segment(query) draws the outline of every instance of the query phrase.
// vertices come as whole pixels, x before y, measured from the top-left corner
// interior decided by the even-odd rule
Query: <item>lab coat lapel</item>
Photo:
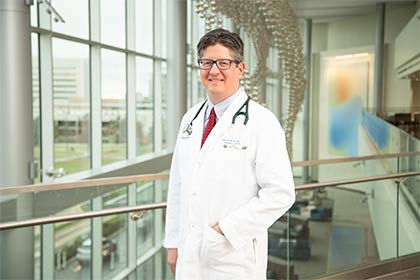
[[[232,125],[232,119],[234,115],[240,108],[246,100],[247,96],[244,90],[242,89],[238,96],[237,96],[223,114],[221,118],[219,119],[209,135],[200,151],[199,156],[200,160],[202,158],[208,148],[217,142],[221,135],[229,129]],[[202,143],[200,142],[199,146]],[[200,140],[201,142],[201,137]]]

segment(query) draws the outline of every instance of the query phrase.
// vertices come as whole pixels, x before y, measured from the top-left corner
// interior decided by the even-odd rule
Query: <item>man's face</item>
[[[230,68],[227,70],[220,70],[215,63],[210,70],[204,70],[200,69],[200,78],[213,104],[216,104],[231,96],[238,90],[245,66],[246,65],[242,62],[237,66],[235,62],[232,62]],[[209,59],[213,60],[222,59],[235,59],[231,54],[229,49],[217,43],[216,45],[210,46],[204,49],[201,59]]]

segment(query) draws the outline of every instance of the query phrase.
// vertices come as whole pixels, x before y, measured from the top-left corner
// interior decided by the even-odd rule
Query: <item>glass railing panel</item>
[[[397,181],[398,189],[398,199],[399,204],[398,213],[398,255],[403,256],[420,252],[420,244],[419,240],[420,232],[420,176],[413,176],[411,177],[404,178],[400,181]]]
[[[130,278],[131,275],[125,279],[148,280],[154,279],[159,280],[174,280],[175,278],[166,262],[167,257],[167,253],[165,248],[161,248],[160,250],[156,252],[153,256],[140,264],[137,268],[135,273],[134,278]]]
[[[296,203],[289,212],[289,222],[286,216],[278,220],[269,230],[269,263],[268,276],[274,279],[289,279],[312,279],[324,275],[340,272],[397,257],[397,187],[394,180],[381,180],[362,183],[332,187],[298,191]],[[405,231],[404,235],[400,233],[401,238],[406,235],[411,237],[410,232]]]
[[[89,219],[84,219],[82,220],[78,220],[59,223],[54,223],[54,252],[53,256],[54,270],[54,275],[55,279],[89,279],[91,274],[90,266],[91,262],[91,226]],[[43,252],[44,254],[48,254],[48,252]]]
[[[83,219],[52,224],[53,232],[51,244],[55,244],[50,251],[41,246],[46,234],[38,225],[36,230],[32,227],[16,229],[21,232],[26,230],[34,239],[19,240],[15,234],[16,230],[0,230],[0,240],[12,244],[12,247],[23,246],[20,250],[31,249],[27,252],[34,255],[34,274],[33,279],[42,279],[43,271],[52,271],[53,279],[95,279],[93,275],[101,275],[101,279],[112,279],[121,277],[124,270],[135,279],[174,279],[166,261],[166,249],[162,248],[163,234],[155,234],[154,227],[163,227],[163,220],[152,220],[147,229],[153,241],[153,246],[145,247],[136,256],[138,266],[131,268],[133,272],[128,271],[128,247],[135,245],[130,243],[130,238],[127,230],[129,223],[136,223],[129,218],[130,214],[121,214],[100,217],[92,219]],[[102,240],[102,248],[96,251],[94,247],[98,237]],[[94,228],[94,219],[101,219],[99,230]],[[150,210],[152,217],[158,217],[157,211],[162,209]],[[54,267],[42,265],[42,255],[46,263],[52,263]],[[94,265],[94,256],[97,252],[97,259],[102,263]],[[134,236],[141,235],[142,231],[137,227]],[[107,200],[103,198],[103,205]],[[47,236],[47,243],[51,240]]]
[[[110,279],[117,274],[128,265],[127,255],[128,247],[127,238],[128,216],[127,214],[122,214],[118,215],[114,215],[102,217],[102,274],[104,275],[104,279]],[[128,191],[127,187],[121,187],[117,189],[102,195],[103,202],[102,209],[118,207],[124,207],[128,205]]]
[[[108,197],[103,207],[105,209],[127,206],[127,188],[128,184],[111,185],[68,189],[49,191],[43,191],[32,193],[26,193],[6,195],[0,195],[0,201],[1,209],[0,222],[14,221],[51,216],[58,216],[81,213],[87,212],[91,211],[91,199],[100,196]],[[116,193],[114,190],[118,190]]]
[[[168,186],[169,180],[160,180],[162,185],[161,194],[161,201],[159,202],[166,202],[167,200],[168,190]]]
[[[373,159],[344,162],[337,162],[325,164],[321,164],[309,167],[310,173],[310,181],[306,183],[315,182],[324,182],[336,180],[342,180],[373,176],[385,175],[398,172],[398,157],[386,159]],[[295,182],[298,185],[303,183],[299,177]],[[294,172],[296,167],[294,167],[292,172]]]
[[[54,237],[54,268],[56,279],[76,278],[80,278],[82,274],[90,275],[90,267],[86,266],[86,262],[90,262],[90,250],[88,254],[83,254],[78,251],[83,251],[82,247],[86,247],[86,243],[91,234],[91,230],[90,221],[87,219],[58,223],[54,224],[53,239]],[[91,211],[90,201],[84,201],[68,208],[63,209],[53,215],[60,216],[77,213]],[[43,213],[43,211],[37,211],[38,215]],[[52,212],[48,211],[49,215]]]
[[[33,245],[34,251],[34,280],[40,280],[41,278],[41,227],[39,226],[34,226],[34,247]],[[1,232],[0,230],[0,234],[1,236]]]
[[[160,265],[162,273],[162,280],[173,280],[176,278],[170,269],[169,265],[167,263],[167,250],[166,248],[162,248],[161,251],[161,260]],[[158,279],[160,279],[159,277]]]
[[[99,187],[94,191],[96,191],[100,194],[102,194],[103,203],[102,208],[104,209],[108,209],[128,206],[128,185],[130,184],[123,184],[119,185],[116,185]]]
[[[401,195],[406,199],[410,206],[409,206],[413,214],[420,219],[419,209],[420,205],[420,183],[418,177],[408,177],[403,179],[401,186]],[[411,172],[420,170],[420,155],[413,156],[405,157],[400,157],[398,164],[399,172]]]
[[[155,259],[152,257],[147,260],[139,266],[138,267],[136,271],[137,276],[136,279],[138,280],[142,280],[157,279],[155,273],[156,272],[154,268],[155,266]]]
[[[140,217],[136,222],[130,218],[132,213],[117,214],[94,218],[73,220],[48,225],[48,240],[51,240],[51,251],[47,252],[41,245],[47,236],[39,225],[37,231],[33,233],[34,263],[35,270],[34,279],[42,279],[41,275],[46,271],[53,273],[55,279],[91,279],[96,275],[101,275],[101,279],[112,279],[131,269],[135,271],[137,267],[129,267],[129,248],[133,246],[138,265],[147,267],[152,262],[154,275],[169,275],[166,279],[172,279],[166,270],[166,250],[162,249],[164,233],[165,214],[163,209],[140,211]],[[63,216],[94,211],[109,210],[122,207],[140,205],[166,201],[167,180],[157,180],[127,184],[123,184],[108,186],[86,187],[15,195],[2,195],[0,223],[37,218],[47,218],[53,216]],[[50,261],[49,267],[45,267],[47,262],[42,262],[42,255]],[[1,236],[8,230],[1,230],[0,235],[1,240],[7,240]],[[94,244],[102,244],[102,248],[96,248]],[[95,262],[94,253],[99,263]],[[156,260],[149,261],[150,257]],[[129,225],[135,223],[134,227]]]
[[[358,137],[352,140],[348,139],[343,143],[354,145],[357,152],[349,153],[344,146],[340,150],[331,143],[324,143],[328,146],[320,150],[318,155],[320,159],[344,159],[350,157],[354,157],[371,156],[387,154],[394,154],[420,151],[420,140],[404,131],[365,111],[364,110],[362,123],[358,133]],[[314,182],[322,182],[332,180],[348,179],[361,177],[381,175],[395,173],[400,170],[420,170],[420,163],[407,156],[403,161],[395,157],[357,161],[314,164],[308,167],[294,166],[293,169],[297,184]],[[302,178],[305,168],[308,172],[309,177],[307,182]],[[400,168],[405,166],[405,169]]]
[[[21,194],[17,195],[13,194],[9,195],[0,195],[0,222],[5,222],[22,220],[29,219],[35,216],[34,210],[34,195],[31,193]]]
[[[136,236],[137,240],[137,253],[139,257],[143,255],[154,246],[155,227],[154,226],[156,217],[155,216],[156,210],[150,210],[148,211],[143,211],[139,213],[139,218],[136,223],[137,223],[137,231],[138,231]],[[136,197],[137,205],[150,204],[155,202],[156,192],[155,185],[156,183],[156,187],[160,182],[142,182],[137,184],[137,188],[136,191],[137,195]]]
[[[398,163],[397,170],[400,172],[409,172],[416,171],[420,170],[420,153],[419,155],[401,156],[398,157],[398,160],[397,165]]]
[[[284,216],[269,229],[269,239],[268,278],[273,279],[310,279],[327,274],[340,272],[419,251],[415,236],[419,236],[419,220],[414,217],[413,212],[420,212],[418,207],[411,211],[406,193],[409,186],[419,186],[420,176],[404,178],[400,183],[399,192],[395,180],[386,180],[301,191],[297,191],[297,202],[289,212],[289,220]],[[101,275],[102,280],[121,276],[122,271],[128,271],[126,277],[140,279],[174,279],[166,262],[166,250],[161,246],[164,235],[165,213],[164,209],[141,211],[139,221],[130,220],[131,213],[106,216],[98,218],[63,222],[53,225],[53,237],[54,246],[51,252],[44,252],[54,267],[46,268],[41,266],[41,238],[43,234],[39,228],[34,233],[34,253],[35,279],[40,279],[41,270],[52,269],[55,279],[92,279],[93,275]],[[92,188],[89,197],[93,198],[88,204],[80,203],[60,210],[59,215],[81,211],[108,209],[136,204],[140,205],[166,200],[167,180],[159,180],[128,185]],[[132,245],[135,249],[137,262],[137,267],[129,267],[129,249]],[[99,268],[93,266],[94,258],[91,254],[96,254],[101,264]],[[78,196],[73,192],[73,196],[61,197],[61,202]],[[91,248],[102,242],[102,248]],[[0,230],[0,238],[6,232]],[[130,197],[130,193],[135,193],[135,198]],[[102,272],[97,274],[97,268]]]
[[[0,279],[14,279],[39,278],[39,275],[35,277],[34,272],[39,273],[39,270],[32,268],[37,266],[35,259],[33,263],[27,263],[33,255],[35,255],[38,250],[39,253],[39,248],[34,248],[34,235],[35,227],[29,227],[25,228],[13,229],[0,230],[0,254],[1,262]],[[9,255],[13,253],[13,257]],[[6,277],[10,275],[13,277]]]
[[[420,140],[411,135],[405,131],[375,116],[371,114],[365,112],[363,116],[363,126],[372,140],[375,144],[380,153],[398,153],[410,151],[419,151],[419,146]]]

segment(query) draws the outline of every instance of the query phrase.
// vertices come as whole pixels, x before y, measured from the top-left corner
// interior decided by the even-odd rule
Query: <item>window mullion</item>
[[[102,141],[102,128],[101,105],[101,53],[99,45],[90,45],[90,75],[91,81],[90,85],[91,89],[91,147],[91,168],[96,169],[101,167]],[[100,0],[90,0],[90,40],[96,42],[100,42]]]
[[[132,159],[136,158],[136,109],[137,105],[136,100],[136,58],[134,54],[130,53],[127,56],[126,70],[127,76],[127,135],[127,158]],[[135,50],[136,46],[135,45],[136,40],[135,36],[136,34],[135,27],[135,6],[136,4],[134,0],[126,0],[127,5],[126,10],[126,16],[127,20],[126,25],[126,39],[127,49],[131,50]]]

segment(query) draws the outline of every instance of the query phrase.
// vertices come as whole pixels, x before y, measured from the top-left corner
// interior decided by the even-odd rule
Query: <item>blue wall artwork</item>
[[[362,111],[364,106],[364,101],[362,97],[366,97],[368,93],[368,63],[351,63],[349,64],[337,65],[331,69],[330,75],[329,86],[329,147],[330,153],[346,156],[358,156],[359,152],[359,128],[362,122]]]

